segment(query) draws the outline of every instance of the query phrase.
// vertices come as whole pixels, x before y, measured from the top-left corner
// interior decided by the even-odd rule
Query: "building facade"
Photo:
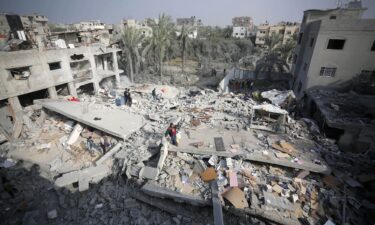
[[[339,8],[328,10],[309,10],[305,11],[293,58],[292,73],[294,77],[294,82],[293,89],[298,99],[304,96],[304,91],[315,88],[338,88],[346,86],[352,79],[363,72],[370,71],[375,71],[375,19],[361,19],[363,13],[365,9],[356,5],[356,7]]]
[[[265,44],[265,39],[270,35],[278,35],[282,38],[282,43],[284,44],[289,40],[293,38],[293,36],[297,34],[300,26],[299,23],[291,22],[281,22],[276,25],[269,25],[267,21],[266,23],[262,24],[259,25],[257,30],[255,44],[260,47],[261,47]]]
[[[181,33],[182,26],[186,28],[184,29],[188,29],[188,37],[194,39],[196,39],[198,35],[198,29],[201,25],[202,27],[202,21],[194,16],[189,17],[191,18],[177,18],[176,21],[176,34],[178,37]]]
[[[249,37],[254,35],[254,26],[252,18],[247,16],[243,16],[245,17],[234,17],[232,20],[232,24],[233,28],[232,37],[238,38],[242,38]]]
[[[77,94],[76,90],[81,87],[86,85],[90,86],[95,92],[99,90],[101,80],[108,78],[114,78],[119,82],[121,70],[118,67],[118,55],[119,49],[108,48],[98,45],[68,49],[58,49],[41,51],[37,49],[7,52],[0,52],[0,102],[8,101],[13,111],[18,111],[22,109],[23,104],[22,99],[26,97],[32,98],[33,94],[37,92],[43,91],[51,98],[58,98],[56,87],[67,87],[71,95],[76,96]]]
[[[151,27],[150,27],[146,21],[138,21],[134,19],[123,19],[121,24],[120,29],[123,31],[124,28],[133,28],[138,30],[146,37],[152,37],[153,32]]]

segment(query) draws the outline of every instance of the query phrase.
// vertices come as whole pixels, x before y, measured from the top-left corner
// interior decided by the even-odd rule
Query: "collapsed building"
[[[124,104],[124,87],[118,85],[121,71],[118,67],[118,49],[96,44],[78,47],[76,36],[72,35],[74,48],[44,48],[0,53],[0,84],[1,116],[0,131],[1,205],[0,219],[6,224],[211,224],[372,224],[374,220],[374,190],[375,186],[373,144],[373,115],[371,99],[363,96],[316,90],[308,93],[305,106],[313,119],[292,117],[296,96],[290,91],[267,90],[255,98],[242,94],[234,94],[227,89],[231,78],[251,78],[252,74],[233,69],[219,85],[219,91],[146,84],[134,84],[127,87],[132,95],[132,107]],[[178,145],[173,145],[164,133],[171,122],[177,126]],[[100,85],[109,79],[114,80],[115,85]],[[356,151],[342,152],[353,147]]]

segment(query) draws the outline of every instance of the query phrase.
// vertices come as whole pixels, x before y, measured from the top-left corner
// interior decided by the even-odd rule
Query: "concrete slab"
[[[264,191],[263,193],[265,201],[265,205],[273,207],[290,211],[295,211],[297,207],[286,198],[284,197],[279,197],[272,193],[269,193]]]
[[[320,157],[318,153],[312,153],[303,149],[311,149],[309,143],[294,143],[298,151],[299,162],[293,162],[288,158],[278,158],[273,154],[280,152],[272,149],[268,149],[259,145],[260,141],[250,132],[244,131],[231,131],[220,129],[213,129],[206,127],[194,130],[192,128],[188,133],[182,132],[182,137],[179,146],[169,145],[168,151],[173,152],[182,152],[201,155],[212,155],[226,157],[233,157],[237,155],[241,155],[246,160],[276,165],[304,170],[318,173],[329,174],[331,171],[329,167],[324,160]],[[214,141],[214,137],[222,137],[224,142],[225,151],[216,151]],[[196,148],[193,144],[199,142],[204,142],[203,146]],[[252,149],[251,154],[245,150],[241,146],[247,146]],[[315,164],[312,159],[319,159],[322,164]],[[281,135],[274,135],[278,139],[285,139],[285,137]],[[263,150],[269,151],[268,155],[263,155]],[[240,146],[238,149],[232,146]]]
[[[97,160],[95,164],[98,165],[102,164],[104,162],[108,159],[113,155],[118,152],[121,148],[122,147],[122,143],[117,143],[115,146],[99,159]]]
[[[172,199],[177,202],[184,203],[186,203],[197,206],[203,206],[210,205],[210,202],[196,196],[191,195],[183,194],[152,184],[146,183],[141,189],[143,192],[154,197],[163,198],[168,198]]]
[[[125,140],[129,135],[142,127],[143,123],[143,117],[138,115],[133,114],[117,109],[111,109],[107,108],[103,105],[91,105],[87,106],[86,103],[61,100],[44,99],[42,100],[35,100],[34,103],[41,105],[45,108],[58,113],[74,120],[112,135],[121,138]]]
[[[156,180],[157,176],[158,176],[159,172],[158,168],[156,168],[145,166],[147,167],[142,168],[140,174],[141,177],[144,178],[154,180]]]

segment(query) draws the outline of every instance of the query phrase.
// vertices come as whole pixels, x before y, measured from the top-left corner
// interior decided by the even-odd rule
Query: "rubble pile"
[[[77,121],[37,105],[25,108],[24,124],[20,139],[2,145],[2,155],[8,158],[39,164],[41,176],[46,180],[38,189],[47,188],[47,195],[54,190],[57,194],[56,204],[60,204],[58,210],[48,207],[47,218],[57,223],[66,223],[62,218],[77,215],[73,208],[78,207],[79,213],[85,215],[78,223],[93,224],[92,217],[100,217],[104,224],[193,224],[212,223],[211,206],[215,223],[221,220],[230,223],[264,224],[268,222],[282,224],[371,224],[373,217],[370,212],[374,211],[373,196],[375,178],[373,174],[373,155],[370,151],[364,154],[342,153],[334,142],[321,135],[319,128],[313,120],[306,118],[294,120],[285,109],[293,108],[290,102],[293,97],[289,92],[278,93],[274,90],[267,96],[272,103],[275,97],[278,104],[257,101],[244,94],[223,94],[210,90],[202,90],[194,88],[178,88],[145,84],[130,87],[133,103],[131,107],[125,105],[118,100],[122,97],[122,89],[101,92],[98,96],[80,96],[79,101],[89,109],[103,109],[109,114],[117,109],[129,116],[136,115],[142,117],[142,124],[125,136],[115,136],[107,134],[108,128],[97,122],[94,129],[81,118]],[[171,122],[178,127],[178,145],[172,145],[165,131]],[[185,211],[177,214],[176,209],[186,206],[180,202],[188,203],[189,210],[197,211],[195,218]],[[104,116],[87,117],[89,121],[106,121]],[[144,204],[169,212],[168,216],[161,212]],[[278,107],[287,100],[284,109]],[[152,89],[156,90],[156,96],[151,95]],[[66,200],[69,195],[75,195],[71,200]],[[45,200],[46,205],[54,202]],[[121,222],[119,217],[128,218]],[[27,217],[37,217],[31,213]],[[6,165],[13,165],[11,160]],[[9,196],[4,199],[8,203]],[[101,193],[96,197],[95,192]]]

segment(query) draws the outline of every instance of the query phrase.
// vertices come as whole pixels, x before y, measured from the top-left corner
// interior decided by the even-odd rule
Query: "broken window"
[[[314,43],[314,38],[311,38],[310,41],[310,47],[312,47]]]
[[[26,67],[13,68],[9,69],[8,70],[13,78],[17,80],[24,80],[28,79],[28,78],[31,74],[30,70],[30,66],[26,66]]]
[[[371,51],[375,51],[375,42],[374,40],[371,48]]]
[[[61,69],[61,62],[51,62],[53,63],[48,63],[49,65],[49,69],[52,70],[56,70]]]
[[[82,54],[73,54],[75,55],[71,55],[70,58],[73,60],[79,60],[84,58],[84,55]]]
[[[290,35],[291,35],[292,32],[291,31],[287,31],[287,34]]]
[[[343,49],[345,42],[345,40],[343,39],[329,39],[328,46],[327,44],[327,49],[330,49],[339,50]]]
[[[328,18],[331,20],[335,20],[337,18],[336,15],[332,15]]]
[[[320,74],[320,76],[333,77],[334,77],[336,72],[337,68],[333,67],[321,67]]]
[[[298,40],[298,44],[301,44],[303,35],[303,33],[300,33],[299,36]]]

